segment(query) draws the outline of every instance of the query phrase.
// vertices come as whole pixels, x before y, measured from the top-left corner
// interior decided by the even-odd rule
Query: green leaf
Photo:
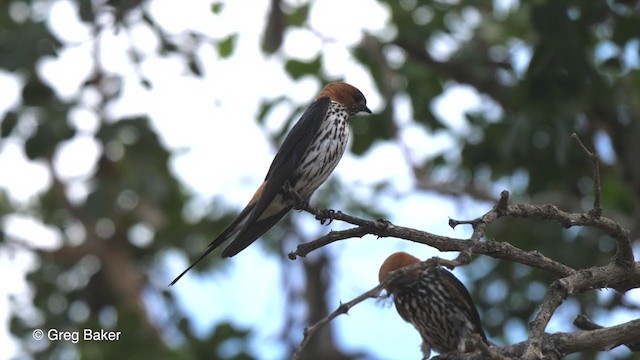
[[[18,118],[16,113],[12,112],[8,112],[0,124],[0,138],[3,138],[9,136],[12,131],[17,123]]]
[[[93,2],[87,1],[79,1],[79,11],[80,18],[83,22],[90,23],[94,21],[95,19],[95,15],[93,9],[94,4],[91,3]]]
[[[56,148],[61,142],[69,139],[75,135],[75,130],[69,126],[64,117],[65,113],[57,113],[50,111],[50,116],[39,124],[35,133],[32,137],[26,140],[25,145],[25,152],[28,158],[32,160],[41,157],[48,158],[52,156]]]
[[[220,2],[216,2],[211,5],[211,12],[217,15],[221,13],[224,7],[224,4]]]
[[[237,35],[235,32],[217,44],[218,50],[219,55],[223,58],[227,58],[232,55],[235,46],[235,42],[237,37]]]
[[[285,70],[291,75],[293,79],[297,80],[303,76],[308,75],[319,76],[320,71],[322,63],[322,59],[320,55],[313,60],[309,62],[307,62],[296,60],[288,60],[285,66]]]
[[[303,5],[292,10],[287,12],[287,22],[289,26],[303,26],[307,22],[310,5],[308,2],[307,4]]]
[[[267,115],[271,110],[273,107],[279,104],[286,99],[285,98],[284,96],[280,96],[272,101],[264,102],[261,104],[258,112],[257,121],[260,124],[264,124]]]
[[[353,141],[351,149],[354,154],[361,155],[369,149],[375,141],[382,140],[388,140],[394,135],[394,126],[391,121],[391,117],[389,111],[383,111],[385,112],[370,115],[364,114],[359,115],[352,118],[350,120],[353,135]]]

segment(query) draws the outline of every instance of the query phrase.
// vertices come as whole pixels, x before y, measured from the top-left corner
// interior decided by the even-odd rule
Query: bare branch
[[[619,325],[594,330],[580,331],[570,333],[560,332],[552,334],[544,334],[542,350],[546,359],[558,359],[565,355],[579,352],[587,350],[602,351],[608,351],[622,344],[628,343],[638,339],[640,336],[640,319],[636,319]],[[524,351],[528,344],[528,340],[507,346],[495,346],[491,349],[505,357],[517,359],[522,358]],[[448,354],[433,359],[462,360],[484,360],[492,358],[482,353],[476,352],[475,353],[455,354]]]
[[[603,351],[610,350],[622,344],[636,340],[640,337],[640,319],[630,321],[620,325],[588,331],[579,331],[572,333],[565,333],[545,334],[542,349],[545,354],[552,353],[556,353],[562,355],[589,350],[598,350]],[[526,347],[526,341],[508,346],[504,348],[503,354],[510,356],[521,356],[521,349]]]
[[[536,251],[527,252],[506,242],[502,243],[491,240],[481,241],[487,226],[500,217],[529,218],[533,217],[554,221],[567,228],[575,226],[588,226],[601,229],[620,241],[629,242],[629,231],[614,221],[605,217],[595,217],[582,213],[578,214],[563,212],[553,205],[508,205],[508,192],[504,191],[496,207],[477,219],[465,221],[450,219],[449,224],[453,227],[463,224],[471,225],[474,231],[469,239],[457,239],[395,225],[385,220],[370,221],[332,210],[319,210],[309,206],[308,202],[300,201],[296,204],[296,208],[311,213],[322,223],[338,220],[357,226],[350,229],[339,231],[334,231],[312,242],[299,245],[297,249],[289,254],[290,259],[305,255],[312,251],[336,241],[372,234],[381,237],[395,237],[429,245],[443,251],[460,251],[459,257],[452,261],[433,258],[419,265],[427,267],[436,264],[452,267],[464,265],[470,262],[472,254],[483,254],[496,258],[515,262],[548,271],[558,278],[551,286],[542,303],[541,309],[532,323],[530,338],[520,354],[527,358],[538,358],[544,350],[547,355],[544,331],[551,316],[569,294],[600,288],[610,287],[623,291],[627,289],[640,286],[640,263],[629,267],[621,266],[614,262],[605,266],[577,271]],[[332,313],[317,323],[305,329],[303,341],[296,353],[298,357],[313,334],[341,314],[347,313],[352,307],[369,298],[377,296],[387,283],[385,282],[340,306]]]
[[[334,242],[370,234],[380,237],[392,237],[429,245],[441,251],[468,251],[472,248],[472,253],[486,255],[496,258],[520,263],[529,266],[547,271],[556,277],[563,277],[571,274],[576,271],[570,267],[551,259],[536,251],[524,251],[506,242],[502,243],[491,240],[478,241],[483,236],[487,225],[491,223],[501,216],[553,218],[569,227],[578,219],[570,220],[569,214],[563,212],[556,216],[548,207],[553,205],[536,206],[532,205],[523,205],[507,206],[504,198],[508,198],[508,192],[503,192],[501,199],[496,207],[479,218],[468,221],[450,220],[449,224],[455,226],[462,224],[471,224],[474,228],[474,232],[471,237],[471,242],[467,239],[452,238],[410,228],[399,226],[385,220],[371,221],[331,210],[320,210],[310,207],[307,203],[296,204],[297,208],[315,215],[319,221],[324,222],[330,219],[343,221],[358,226],[347,230],[334,231],[314,241],[298,245],[296,249],[289,254],[289,258],[303,257],[315,250]],[[596,221],[604,222],[607,218],[601,218]]]
[[[526,350],[523,355],[523,359],[537,359],[541,357],[543,343],[544,331],[551,317],[557,308],[566,298],[569,294],[578,293],[594,289],[607,288],[622,289],[623,292],[630,287],[640,287],[640,263],[634,271],[624,268],[614,263],[611,263],[605,266],[580,270],[574,274],[564,278],[556,280],[552,283],[543,300],[538,313],[530,325],[529,342]]]
[[[583,314],[579,314],[574,321],[574,325],[580,329],[585,330],[592,330],[603,329],[604,327],[593,322],[589,319]],[[640,351],[640,341],[633,342],[625,342],[624,345],[628,347],[631,351],[638,352]]]
[[[627,343],[612,335],[618,333],[620,327],[597,329],[569,334],[560,333],[551,335],[545,333],[546,326],[559,305],[571,294],[602,288],[611,288],[623,292],[640,286],[640,263],[635,263],[630,243],[630,231],[614,221],[601,215],[600,202],[600,186],[597,154],[589,152],[575,135],[576,141],[590,157],[594,165],[594,189],[595,197],[594,208],[587,213],[568,213],[558,209],[554,204],[538,205],[520,204],[508,205],[509,192],[503,191],[495,207],[480,217],[472,220],[448,220],[452,229],[459,225],[472,225],[473,232],[469,239],[457,239],[396,225],[382,219],[371,221],[331,210],[320,210],[312,207],[289,187],[284,190],[295,200],[297,209],[311,213],[322,223],[338,220],[354,225],[350,230],[334,231],[312,242],[300,245],[288,255],[292,260],[333,242],[370,234],[380,237],[393,237],[429,245],[441,251],[460,251],[458,257],[451,261],[433,258],[412,267],[403,268],[397,271],[406,271],[415,267],[427,267],[437,265],[444,265],[451,268],[469,263],[473,254],[483,254],[496,258],[519,263],[550,272],[557,278],[550,286],[530,327],[529,339],[513,348],[518,350],[517,354],[512,353],[511,347],[496,348],[501,355],[521,357],[525,359],[558,358],[565,354],[591,348],[598,349],[602,348],[609,349]],[[553,221],[566,228],[580,226],[600,229],[616,240],[617,250],[612,262],[604,266],[576,270],[541,254],[537,251],[527,252],[508,243],[482,239],[485,235],[487,226],[502,217],[523,218],[536,218]],[[317,323],[305,329],[304,338],[293,358],[298,358],[309,340],[316,331],[339,315],[346,313],[355,305],[371,297],[376,297],[384,287],[398,275],[394,272],[386,281],[345,304],[341,304],[335,311]],[[632,322],[627,327],[640,332],[640,325]],[[492,358],[498,357],[493,351],[479,354],[480,358],[490,353]],[[459,358],[467,358],[465,353]],[[597,336],[596,340],[588,335]]]
[[[568,213],[558,209],[555,205],[551,204],[543,205],[529,205],[522,204],[509,206],[505,216],[520,218],[527,218],[534,217],[546,220],[553,220],[557,222],[562,226],[566,228],[577,226],[592,227],[603,231],[616,240],[617,250],[615,257],[615,261],[622,266],[629,268],[633,266],[634,259],[630,241],[630,231],[611,219],[601,216],[596,218],[587,213]]]

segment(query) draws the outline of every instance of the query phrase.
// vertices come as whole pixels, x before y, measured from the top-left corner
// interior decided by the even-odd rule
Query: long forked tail
[[[197,265],[201,261],[210,253],[230,238],[234,238],[223,252],[222,257],[230,257],[235,255],[255,241],[259,237],[272,227],[276,223],[290,210],[289,206],[278,213],[270,217],[256,222],[250,226],[245,227],[246,224],[239,224],[243,221],[235,221],[209,245],[206,251],[186,269],[171,282],[168,286],[172,286],[191,269]],[[237,219],[244,219],[242,212]]]
[[[191,269],[207,256],[209,253],[213,251],[216,247],[212,247],[210,246],[200,257],[187,268],[172,281],[168,286],[172,286]]]
[[[239,227],[236,227],[236,222],[234,222],[210,244],[204,253],[187,268],[170,283],[169,286],[172,286],[191,269],[197,265],[201,261],[209,254],[217,248],[229,238],[235,236],[240,229]]]
[[[205,252],[195,261],[169,284],[169,286],[173,286],[176,282],[208,255],[227,240],[236,236],[242,229],[245,225],[245,220],[255,205],[255,203],[249,203],[236,218],[218,237],[211,242]]]

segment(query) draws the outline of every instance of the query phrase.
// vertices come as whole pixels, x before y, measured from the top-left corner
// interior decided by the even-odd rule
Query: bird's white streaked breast
[[[317,135],[313,138],[309,147],[303,156],[296,174],[293,186],[296,191],[303,197],[308,197],[325,181],[335,168],[346,150],[350,134],[348,122],[348,113],[344,107],[338,103],[332,102],[328,108],[327,115],[320,127]]]

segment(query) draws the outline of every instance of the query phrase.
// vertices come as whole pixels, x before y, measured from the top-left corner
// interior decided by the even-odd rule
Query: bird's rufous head
[[[396,252],[388,257],[383,263],[379,271],[379,282],[383,282],[387,278],[390,273],[404,267],[422,262],[419,259],[405,252]]]
[[[327,97],[336,102],[341,104],[346,107],[350,115],[354,115],[360,112],[366,112],[371,114],[371,110],[366,105],[366,99],[362,93],[356,88],[344,82],[334,82],[326,85],[320,92],[316,99]]]

